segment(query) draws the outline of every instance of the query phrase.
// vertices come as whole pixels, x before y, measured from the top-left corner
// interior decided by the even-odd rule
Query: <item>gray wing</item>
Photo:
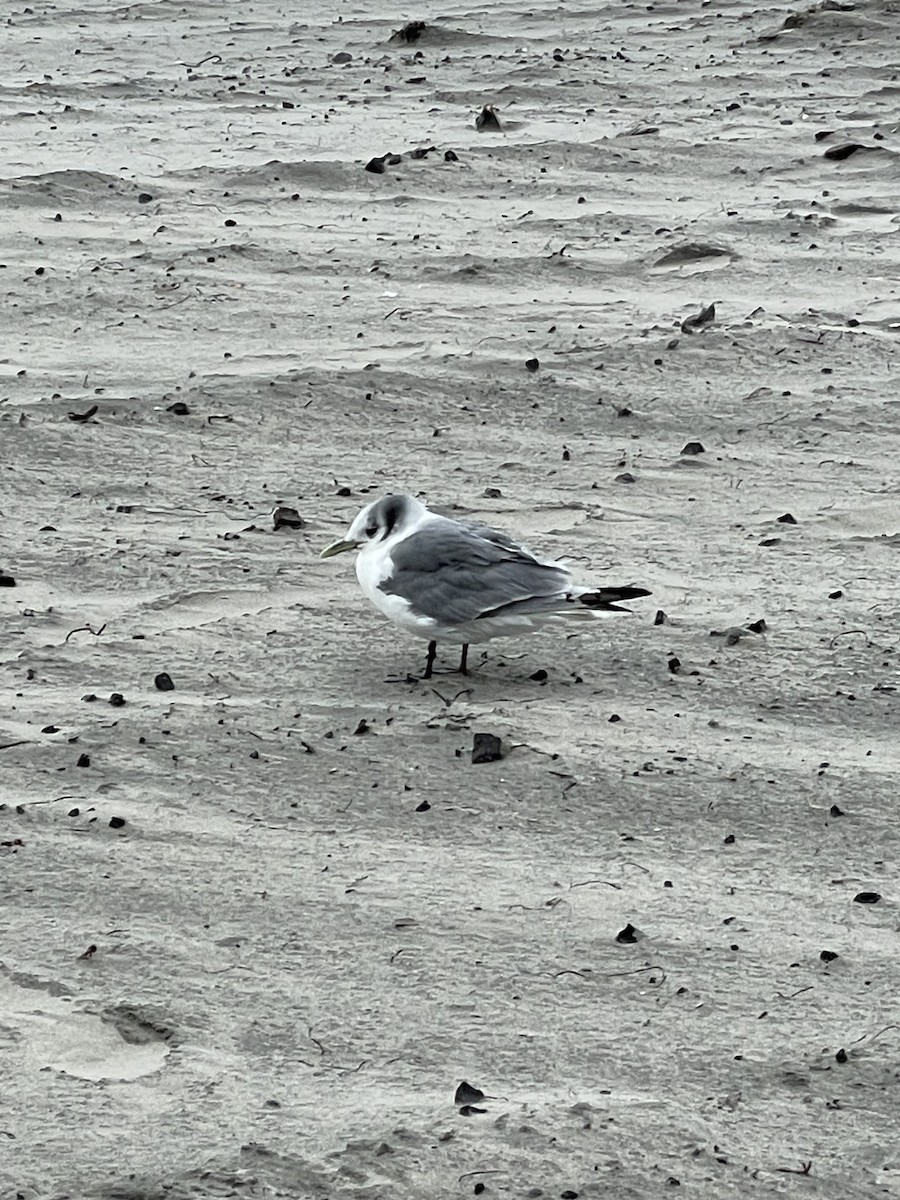
[[[504,534],[485,526],[460,523],[447,519],[434,522],[400,542],[392,550],[393,572],[379,587],[385,593],[401,596],[410,602],[414,612],[447,625],[467,623],[516,602],[561,596],[570,585],[570,576],[564,567],[540,562]]]

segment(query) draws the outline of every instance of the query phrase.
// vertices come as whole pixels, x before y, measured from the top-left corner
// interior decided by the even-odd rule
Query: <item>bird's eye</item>
[[[378,532],[378,528],[377,525],[371,525],[366,528],[365,532],[368,539],[374,538]]]

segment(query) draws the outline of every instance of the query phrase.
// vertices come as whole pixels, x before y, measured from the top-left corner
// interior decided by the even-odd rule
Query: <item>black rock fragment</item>
[[[158,691],[171,691],[176,688],[170,676],[167,672],[161,672],[154,677],[154,685]]]
[[[189,410],[188,406],[184,401],[178,400],[167,407],[166,411],[177,416],[184,416],[189,415]]]
[[[834,818],[845,816],[845,812],[837,804],[833,804],[830,808],[830,816]]]
[[[79,757],[75,765],[80,768],[86,768],[90,767],[91,760],[89,755],[83,752]]]
[[[680,452],[681,455],[690,456],[694,456],[705,453],[705,447],[698,441],[687,442]]]
[[[765,633],[768,627],[766,621],[762,618],[747,624],[747,629],[751,632],[759,634]]]
[[[776,519],[777,523],[796,525],[798,520],[790,513],[786,512]]]
[[[539,370],[540,364],[539,360],[535,357],[525,361],[525,366],[528,371],[533,373]]]
[[[829,599],[834,600],[842,598],[844,594],[842,590],[838,589],[829,593],[828,596]]]
[[[0,587],[16,587],[16,582],[14,577],[4,571],[0,571]]]
[[[425,812],[431,810],[431,805],[427,800],[423,800],[420,804],[416,806],[415,811],[418,812]]]
[[[703,326],[712,322],[715,318],[715,304],[711,304],[701,309],[696,315],[687,318],[681,324],[681,328],[682,332],[690,334],[695,330]]]
[[[660,609],[656,612],[653,623],[656,626],[664,624],[667,622],[667,616],[664,611]]]
[[[501,740],[493,734],[475,733],[473,741],[473,746],[471,754],[471,760],[473,764],[487,763],[500,760],[502,756],[502,747]]]
[[[433,146],[425,148],[416,148],[409,153],[409,157],[414,160],[424,159],[429,153],[436,151],[437,147]]]
[[[361,736],[371,732],[371,728],[365,718],[361,718],[353,732],[353,736]]]
[[[840,1064],[844,1064],[848,1061],[848,1057],[847,1053],[845,1049],[841,1048],[836,1052],[835,1057],[836,1062]]]
[[[870,905],[878,903],[882,899],[881,894],[874,892],[869,892],[866,891],[857,893],[854,897],[854,902],[862,904]]]
[[[385,160],[386,156],[381,156],[377,157],[374,157],[367,162],[364,169],[371,173],[383,174],[385,170]]]
[[[457,154],[451,149],[445,150],[444,157],[444,162],[455,162],[459,161]]]
[[[837,959],[839,956],[836,951],[824,950],[820,952],[820,960],[826,963],[829,963]]]
[[[639,934],[635,927],[629,922],[624,928],[618,932],[614,940],[619,944],[635,944],[639,939]]]
[[[548,676],[548,672],[544,669],[538,669],[528,677],[530,680],[538,682],[543,682],[547,680]]]
[[[114,829],[122,828],[126,823],[125,818],[115,816],[109,819],[109,826]]]
[[[346,51],[339,51],[332,56],[332,62],[336,64],[343,64],[352,61],[352,54]]]
[[[735,844],[735,835],[731,834],[725,836],[723,840],[724,844],[729,845]]]
[[[670,655],[667,665],[670,673],[675,674],[679,673],[682,665],[680,659],[674,655]]]
[[[843,161],[859,151],[867,148],[861,144],[852,142],[843,144],[824,150],[823,158],[834,161]]]
[[[304,527],[305,522],[296,509],[286,506],[277,506],[274,510],[272,516],[274,530],[276,531],[282,528],[300,529]]]
[[[483,1114],[487,1112],[487,1109],[477,1107],[470,1105],[463,1105],[459,1110],[459,1114],[462,1116],[467,1117],[478,1114]]]
[[[125,705],[126,701],[124,697],[121,693],[115,692],[109,696],[108,703],[114,707],[120,707]]]
[[[456,1090],[454,1097],[454,1104],[459,1105],[471,1104],[486,1099],[485,1093],[480,1089],[470,1084],[464,1080],[459,1085]]]

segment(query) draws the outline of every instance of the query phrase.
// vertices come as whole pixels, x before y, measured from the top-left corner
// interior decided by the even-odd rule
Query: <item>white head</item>
[[[367,547],[380,544],[392,536],[408,531],[427,510],[422,503],[408,494],[392,494],[373,502],[361,510],[348,529],[345,538],[331,544],[321,552],[320,557],[325,558],[347,551],[357,549],[364,551]]]

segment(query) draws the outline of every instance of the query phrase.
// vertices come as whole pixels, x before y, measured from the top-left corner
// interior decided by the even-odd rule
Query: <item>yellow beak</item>
[[[358,543],[354,541],[340,540],[329,545],[321,551],[320,558],[329,558],[341,553],[357,549]]]

